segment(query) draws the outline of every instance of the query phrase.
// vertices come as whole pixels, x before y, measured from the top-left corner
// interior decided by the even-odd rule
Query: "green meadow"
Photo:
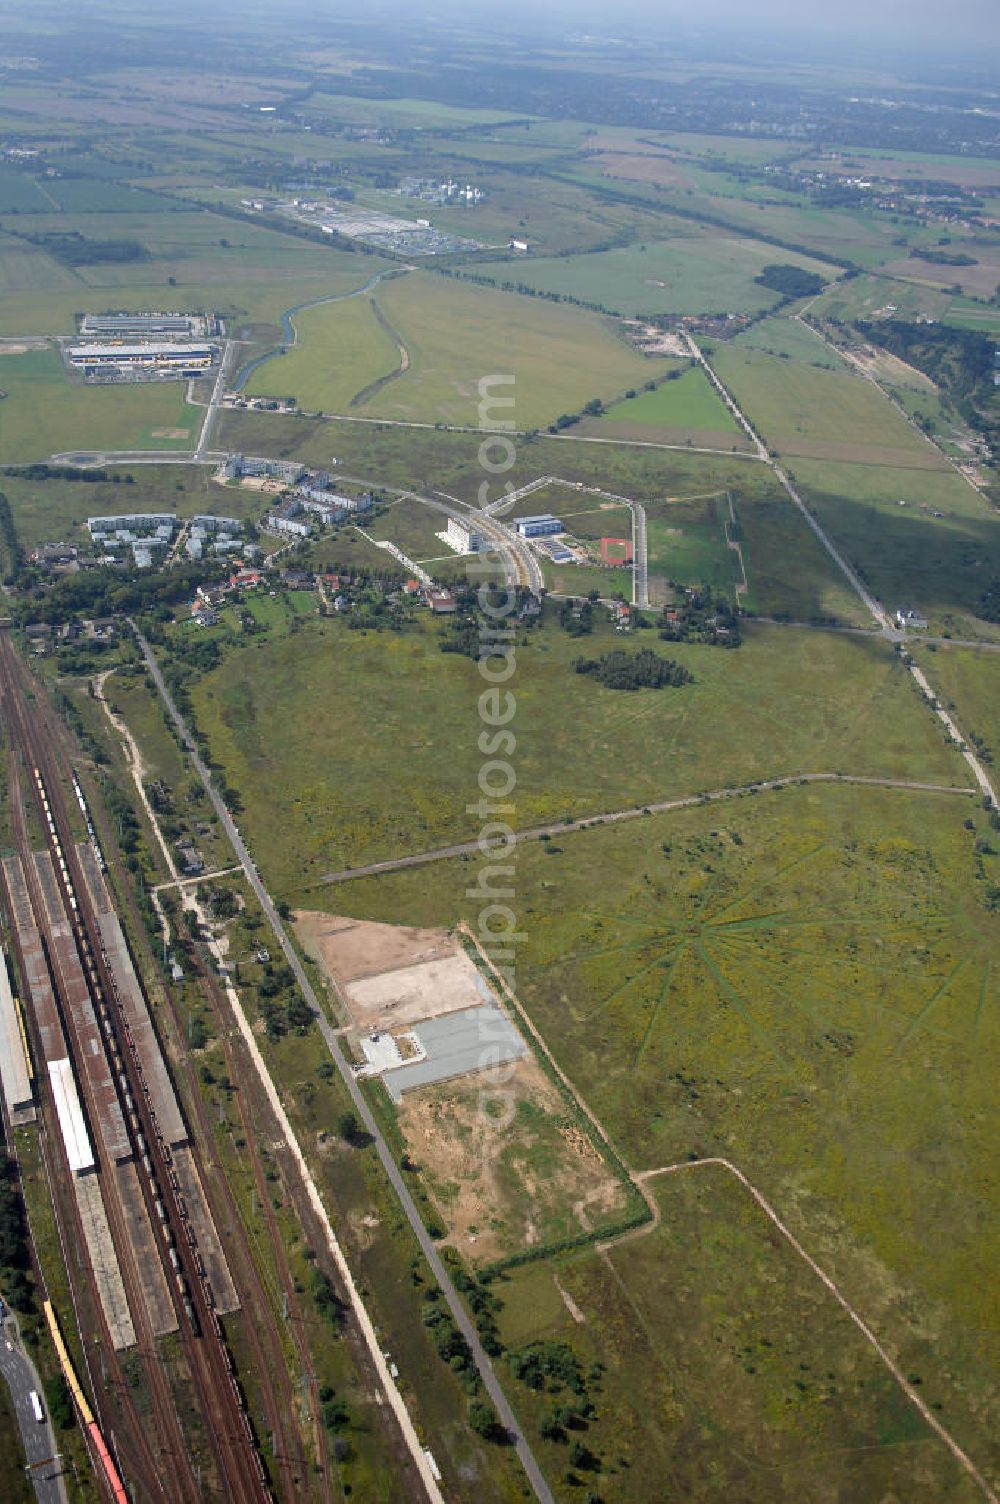
[[[624,639],[605,626],[583,641],[550,622],[518,652],[518,825],[530,826],[799,771],[839,771],[967,784],[963,762],[946,745],[896,655],[874,640],[776,627],[752,626],[740,651],[671,643],[664,651],[690,668],[695,682],[679,690],[614,693],[573,672],[576,656],[612,646],[634,651],[649,641],[649,633]],[[293,636],[238,645],[191,690],[196,717],[230,783],[242,793],[246,834],[279,892],[304,887],[327,871],[469,837],[475,830],[464,808],[476,783],[478,670],[471,659],[439,650],[444,627],[424,619],[401,633],[358,633],[336,620],[310,620]]]

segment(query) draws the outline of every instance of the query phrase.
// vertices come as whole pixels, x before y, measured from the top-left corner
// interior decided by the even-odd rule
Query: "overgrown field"
[[[1000,939],[974,849],[987,824],[973,801],[892,790],[803,788],[567,836],[517,851],[518,992],[547,1043],[636,1172],[722,1155],[743,1170],[878,1334],[955,1438],[989,1472],[997,1342],[985,1205]],[[568,1342],[586,1365],[603,1362],[587,1443],[603,1458],[600,1491],[615,1500],[649,1496],[642,1468],[661,1469],[681,1496],[696,1497],[721,1475],[742,1500],[882,1497],[971,1501],[976,1495],[807,1267],[724,1169],[685,1169],[651,1182],[663,1223],[599,1259],[579,1254],[501,1285],[503,1336],[512,1345],[546,1338]],[[468,864],[455,862],[336,888],[336,912],[408,923],[476,922]],[[663,1453],[644,1420],[654,1404],[663,1426]],[[563,1306],[553,1273],[577,1305],[578,1317]],[[536,1422],[553,1402],[538,1396]]]
[[[517,651],[518,773],[516,824],[527,826],[798,771],[842,771],[968,784],[964,763],[947,747],[899,661],[876,641],[756,626],[739,652],[673,643],[665,651],[691,669],[696,682],[676,690],[615,693],[572,671],[574,658],[613,646],[637,650],[651,633],[624,640],[607,626],[580,640],[551,622]],[[192,691],[198,723],[245,808],[245,827],[263,867],[283,892],[306,886],[330,870],[467,838],[476,831],[464,807],[476,798],[479,673],[472,660],[439,650],[441,628],[425,620],[401,634],[360,634],[333,620],[307,622],[296,635],[236,647]]]

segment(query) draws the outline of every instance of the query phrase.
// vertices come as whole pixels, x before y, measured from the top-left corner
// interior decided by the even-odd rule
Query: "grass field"
[[[340,412],[349,410],[354,399],[373,382],[399,369],[399,356],[395,343],[377,320],[369,297],[357,297],[313,308],[296,316],[297,344],[278,361],[269,361],[254,372],[246,386],[247,393],[294,395],[303,410]]]
[[[531,259],[477,266],[477,271],[504,281],[520,282],[538,290],[559,293],[604,306],[624,315],[675,313],[755,312],[773,307],[779,297],[753,280],[770,261],[782,260],[825,275],[830,268],[813,260],[749,240],[717,234],[693,234],[579,256]]]
[[[723,593],[735,604],[735,585],[743,581],[737,553],[729,548],[725,526],[729,518],[727,498],[723,495],[687,501],[675,501],[647,508],[647,543],[649,572],[683,585],[706,585]]]
[[[773,356],[842,372],[846,370],[845,363],[822,341],[799,321],[786,315],[779,314],[759,321],[730,342],[733,350],[758,350]]]
[[[805,456],[824,460],[904,466],[926,471],[941,470],[945,463],[931,446],[907,423],[882,393],[860,375],[783,360],[756,350],[739,350],[725,345],[718,347],[712,359],[718,373],[769,445],[781,454]]]
[[[534,118],[527,115],[492,109],[468,109],[415,98],[367,100],[351,95],[316,92],[310,96],[306,112],[352,124],[369,125],[373,124],[448,130],[464,127],[479,127]]]
[[[712,175],[701,178],[701,185],[693,188],[632,183],[618,179],[614,184],[615,195],[626,195],[638,203],[658,207],[668,212],[674,208],[688,216],[704,215],[709,223],[721,221],[727,228],[721,232],[739,238],[761,234],[782,243],[780,248],[765,245],[768,260],[783,260],[794,253],[785,251],[784,245],[800,247],[820,261],[834,255],[869,269],[899,257],[901,251],[893,242],[898,230],[888,219],[873,212],[826,209],[792,201],[762,201],[741,184]],[[560,175],[598,191],[608,186],[593,164]],[[826,262],[823,269],[830,278],[841,275],[836,267]],[[909,233],[918,244],[927,234],[920,228]],[[690,175],[697,182],[697,170]]]
[[[516,824],[531,825],[782,773],[827,769],[966,782],[963,764],[947,749],[900,663],[876,642],[756,626],[739,652],[672,644],[668,653],[690,666],[696,681],[682,690],[623,695],[595,687],[571,668],[582,649],[643,646],[648,636],[623,639],[606,626],[582,644],[552,623],[518,652],[518,787]],[[403,634],[353,634],[339,621],[310,621],[295,636],[238,647],[192,690],[197,718],[232,785],[242,793],[248,837],[281,892],[306,886],[325,871],[441,844],[470,834],[467,788],[475,787],[477,668],[468,658],[439,652],[439,629],[425,620]],[[424,714],[425,688],[433,682],[433,718]]]
[[[550,423],[562,412],[576,412],[592,397],[615,397],[660,371],[658,366],[624,345],[600,317],[571,308],[552,307],[523,298],[418,272],[381,286],[378,304],[408,350],[409,369],[357,408],[361,414],[429,423],[478,424],[479,380],[496,370],[515,376],[513,420],[521,430]],[[377,358],[356,334],[347,334],[347,366],[341,371],[326,340],[337,340],[338,319],[346,319],[351,329],[362,315],[343,304],[299,316],[301,351],[261,370],[257,388],[280,381],[281,391],[328,412],[349,407],[350,398],[388,369],[388,337],[380,330],[371,334]],[[326,386],[325,372],[332,368],[335,380]]]
[[[678,377],[661,383],[653,392],[643,391],[635,397],[615,404],[605,410],[600,423],[615,425],[615,432],[623,424],[643,429],[703,432],[742,436],[742,432],[699,366],[683,370]]]
[[[973,619],[975,604],[992,577],[1000,571],[1000,529],[987,503],[954,471],[929,472],[793,459],[788,467],[810,506],[886,605],[913,604],[939,627],[963,635],[997,635],[986,623]]]
[[[100,388],[70,382],[57,350],[35,350],[4,359],[0,380],[5,395],[0,404],[0,462],[12,463],[43,459],[53,453],[73,449],[192,449],[203,415],[200,409],[187,406],[184,382],[152,383]],[[182,430],[183,437],[154,436],[154,430]]]
[[[384,513],[370,522],[363,523],[366,533],[379,540],[390,540],[411,558],[418,562],[424,559],[446,559],[453,553],[438,535],[446,530],[447,517],[406,496],[392,502]]]
[[[543,560],[543,574],[546,590],[558,596],[582,597],[596,591],[604,599],[622,598],[626,602],[631,602],[633,580],[631,568],[582,564],[556,564]]]
[[[63,266],[39,248],[5,235],[0,235],[0,299],[5,299],[10,293],[29,294],[41,288],[57,290],[73,288],[80,290],[80,280],[71,269]],[[23,330],[28,334],[50,332],[45,328]],[[5,332],[17,332],[16,328],[8,330],[5,326]]]
[[[518,851],[518,992],[546,1041],[633,1168],[641,1171],[718,1153],[737,1163],[868,1320],[947,1427],[988,1473],[997,1344],[984,1202],[999,943],[964,821],[976,804],[893,791],[799,788],[734,804],[587,832]],[[779,1500],[893,1497],[971,1502],[976,1496],[821,1286],[725,1171],[688,1169],[650,1184],[663,1217],[658,1230],[621,1245],[605,1261],[584,1253],[511,1277],[501,1331],[510,1345],[553,1336],[605,1364],[590,1441],[604,1460],[599,1488],[611,1500],[653,1496],[642,1469],[676,1480],[676,1496]],[[473,914],[467,866],[453,863],[336,889],[336,912],[420,925]],[[642,1419],[654,1404],[664,1429],[662,1455]],[[575,1301],[581,1321],[566,1312],[552,1273]]]

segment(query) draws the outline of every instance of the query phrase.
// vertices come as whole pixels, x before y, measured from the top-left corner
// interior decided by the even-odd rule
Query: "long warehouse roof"
[[[13,1117],[15,1112],[32,1102],[32,1090],[17,1011],[12,992],[5,954],[0,949],[0,1079],[9,1114]]]
[[[170,356],[178,359],[215,353],[216,347],[209,343],[192,344],[156,342],[129,345],[100,343],[71,346],[68,350],[73,359],[92,358],[104,358],[115,359],[137,356],[157,357]]]
[[[95,1168],[95,1159],[84,1119],[70,1060],[66,1058],[47,1063],[60,1128],[71,1171],[76,1174]]]

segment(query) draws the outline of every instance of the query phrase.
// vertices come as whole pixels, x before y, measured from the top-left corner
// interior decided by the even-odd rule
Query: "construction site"
[[[426,1188],[447,1230],[446,1239],[478,1265],[528,1247],[588,1232],[622,1210],[626,1197],[620,1177],[582,1127],[572,1106],[542,1069],[521,1030],[453,932],[364,921],[314,912],[296,915],[296,932],[305,949],[319,961],[349,1017],[345,1033],[357,1060],[356,1076],[380,1081],[394,1106],[409,1155],[422,1167]]]

